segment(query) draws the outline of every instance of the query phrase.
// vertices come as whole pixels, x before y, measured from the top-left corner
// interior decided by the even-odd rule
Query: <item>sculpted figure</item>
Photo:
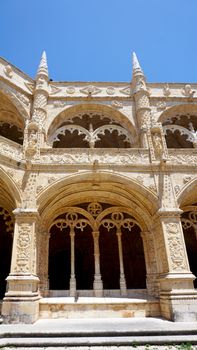
[[[190,84],[186,84],[184,88],[183,90],[182,88],[182,94],[187,97],[193,97],[193,96],[195,92],[196,91],[193,91]]]
[[[161,137],[159,134],[160,133],[154,133],[153,138],[153,144],[157,155],[162,155],[163,151],[163,149]]]
[[[28,146],[30,148],[35,148],[35,146],[37,142],[37,137],[36,132],[35,130],[31,130],[29,135],[29,139]]]

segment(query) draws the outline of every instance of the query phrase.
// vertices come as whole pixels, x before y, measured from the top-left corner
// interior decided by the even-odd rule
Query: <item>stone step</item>
[[[194,350],[197,343],[197,322],[188,323],[178,322],[177,323],[157,318],[142,318],[118,319],[112,318],[110,319],[85,319],[72,320],[70,319],[38,320],[34,325],[29,324],[3,325],[0,326],[0,348],[7,350],[15,349],[26,350],[33,350],[37,349],[44,350],[61,349],[72,350],[126,350],[136,348],[142,350],[148,350],[146,345],[157,347],[152,349],[155,350],[159,347],[163,350],[168,346],[172,350],[174,345],[172,344],[191,344]],[[184,349],[192,349],[189,346]]]
[[[105,347],[112,346],[124,346],[135,347],[138,345],[168,345],[188,343],[193,344],[197,344],[197,335],[160,335],[142,336],[126,336],[94,337],[60,337],[56,338],[50,337],[37,337],[5,338],[0,340],[0,348],[5,347],[7,350],[7,347],[12,347],[17,348],[26,347],[29,349],[33,349],[36,347],[40,348],[53,347],[61,347],[63,346],[67,348],[68,346],[73,347],[100,346],[98,347],[105,346]]]
[[[119,318],[142,317],[160,317],[160,308],[158,299],[153,298],[149,297],[129,298],[112,298],[104,297],[100,298],[94,297],[80,297],[76,299],[72,297],[53,297],[49,298],[44,298],[40,300],[39,309],[39,318],[72,318]]]

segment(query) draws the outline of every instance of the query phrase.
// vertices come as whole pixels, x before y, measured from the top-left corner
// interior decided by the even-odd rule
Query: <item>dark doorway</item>
[[[130,232],[128,229],[122,229],[122,240],[123,254],[124,268],[127,287],[129,289],[141,289],[146,288],[146,271],[144,254],[143,245],[142,239],[140,235],[140,229],[136,224]]]
[[[197,277],[197,240],[194,229],[195,228],[191,227],[186,230],[184,230],[184,235],[187,253],[190,267],[191,272]],[[197,278],[194,282],[194,287],[197,288]]]
[[[13,231],[13,225],[11,219],[11,217],[8,212],[1,207],[0,208],[0,300],[4,297],[6,289],[6,279],[8,276],[10,271],[11,259],[12,247],[13,239],[12,235]]]
[[[100,230],[100,235],[99,239],[100,247],[100,264],[101,272],[103,283],[103,288],[106,289],[120,289],[119,281],[120,275],[119,255],[118,252],[118,242],[116,234],[116,229],[114,228],[109,231],[101,225]]]
[[[49,247],[49,286],[51,290],[69,290],[70,272],[70,240],[69,229],[63,229],[61,232],[57,227],[53,226],[51,230],[50,242]]]
[[[89,290],[93,289],[94,271],[94,251],[93,238],[90,227],[88,225],[82,232],[79,228],[75,230],[76,234],[75,235],[75,269],[77,286],[77,290]]]

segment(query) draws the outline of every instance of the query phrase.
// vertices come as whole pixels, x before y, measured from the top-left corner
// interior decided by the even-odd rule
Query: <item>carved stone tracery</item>
[[[101,225],[108,230],[115,229],[115,233],[117,237],[119,255],[120,273],[120,291],[122,295],[127,295],[126,278],[125,280],[123,257],[122,238],[123,230],[127,230],[131,231],[138,224],[136,220],[126,213],[125,209],[122,211],[116,209],[116,207],[109,207],[105,210],[102,204],[95,201],[86,205],[86,210],[78,207],[72,207],[65,209],[65,213],[53,221],[50,227],[56,226],[61,231],[68,230],[69,228],[71,243],[71,264],[70,287],[70,296],[76,296],[76,286],[75,267],[74,263],[75,255],[74,251],[76,231],[77,230],[83,231],[87,225],[91,227],[94,244],[95,271],[94,280],[94,290],[96,296],[102,296],[103,292],[102,279],[100,269],[99,232]]]

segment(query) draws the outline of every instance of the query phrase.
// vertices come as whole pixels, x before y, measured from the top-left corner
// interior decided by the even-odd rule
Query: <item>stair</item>
[[[163,345],[168,346],[172,349],[176,345],[186,343],[193,345],[192,349],[196,349],[195,344],[197,344],[197,323],[174,323],[160,319],[152,318],[143,319],[142,318],[130,319],[116,319],[82,320],[40,320],[33,325],[1,325],[0,328],[0,349],[18,349],[22,350],[26,349],[33,350],[37,349],[42,350],[46,349],[51,350],[56,349],[79,350],[127,350],[144,346],[148,344],[150,346],[157,345],[156,349]]]

